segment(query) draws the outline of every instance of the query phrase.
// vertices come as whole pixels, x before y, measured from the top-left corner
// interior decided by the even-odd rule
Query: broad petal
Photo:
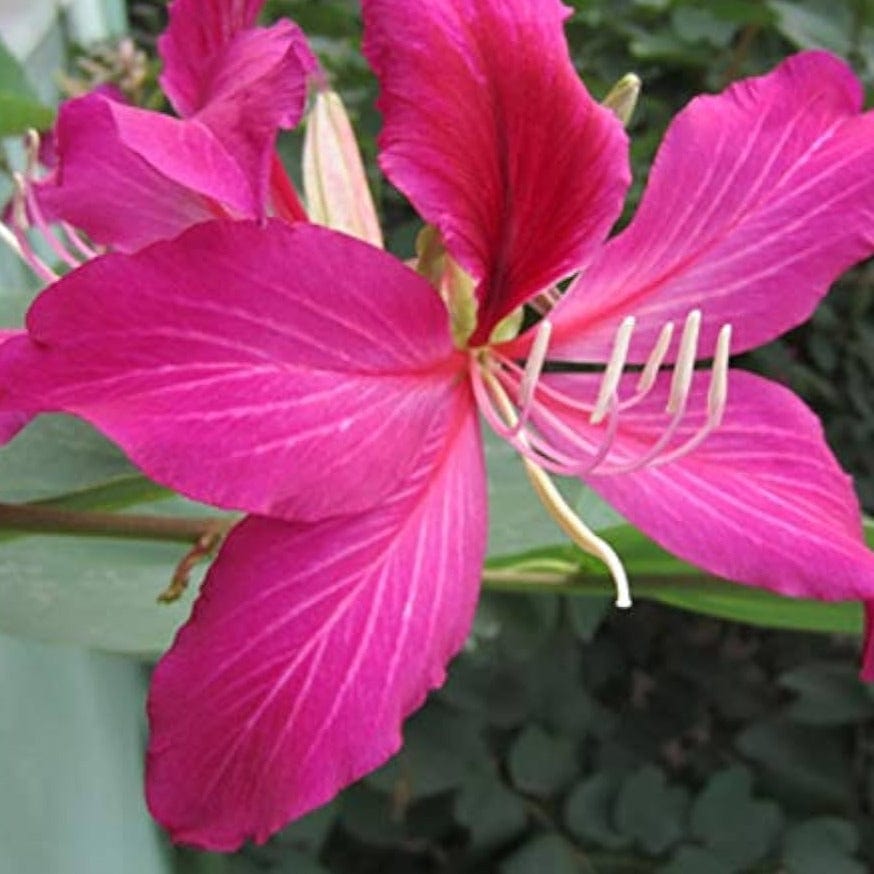
[[[386,124],[380,137],[380,164],[390,180],[406,194],[427,222],[439,228],[451,254],[479,282],[480,322],[471,342],[485,342],[497,321],[533,295],[580,268],[603,239],[618,216],[628,181],[626,137],[617,118],[593,101],[572,67],[561,25],[569,10],[556,0],[521,0],[512,4],[495,0],[441,0],[424,4],[407,0],[364,0],[365,52],[381,83],[379,104]]]
[[[53,174],[35,187],[39,203],[48,220],[62,219],[86,231],[95,242],[131,251],[160,239],[171,238],[192,225],[222,215],[226,207],[236,215],[253,216],[258,212],[250,187],[236,163],[206,127],[196,122],[183,122],[161,114],[127,106],[95,94],[69,101],[62,106],[55,132],[59,165]]]
[[[874,114],[860,115],[862,88],[845,63],[822,51],[793,56],[768,75],[739,82],[720,95],[696,98],[672,123],[659,152],[641,205],[629,228],[609,243],[554,313],[554,356],[593,361],[608,356],[615,330],[624,316],[633,315],[638,319],[630,360],[644,361],[665,321],[682,322],[691,309],[702,309],[701,357],[711,357],[718,327],[729,321],[734,327],[732,350],[741,351],[765,342],[806,319],[840,272],[874,252]]]
[[[0,406],[0,447],[8,442],[29,422],[32,417],[26,413]],[[0,328],[0,346],[14,337],[21,337],[25,332]]]
[[[68,275],[38,298],[27,318],[33,342],[16,343],[12,361],[0,362],[10,402],[25,410],[58,410],[80,415],[117,442],[152,478],[203,501],[246,511],[298,519],[362,510],[377,503],[408,473],[432,418],[440,413],[465,362],[450,342],[445,308],[430,286],[396,259],[352,238],[311,225],[289,226],[275,220],[265,228],[244,222],[214,222],[196,227],[174,241],[155,245],[133,256],[105,255]]]
[[[486,536],[485,478],[478,424],[464,383],[423,446],[423,453],[409,479],[382,505],[363,515],[337,518],[307,526],[251,517],[233,531],[209,575],[192,617],[155,671],[149,704],[152,731],[147,763],[147,796],[151,810],[176,840],[218,850],[233,850],[249,837],[261,842],[288,821],[329,800],[342,788],[382,763],[399,748],[401,720],[422,704],[428,691],[444,682],[446,662],[460,649],[469,630],[477,597]]]
[[[318,65],[300,28],[285,19],[266,29],[253,26],[263,0],[177,0],[172,6],[170,25],[158,44],[166,65],[161,78],[162,86],[181,116],[195,118],[210,129],[240,166],[262,211],[266,204],[270,167],[278,128],[294,128],[304,112],[308,77]]]
[[[727,407],[724,423],[690,454],[678,460],[626,474],[605,475],[597,469],[584,477],[585,482],[649,537],[678,556],[731,581],[763,587],[785,595],[830,600],[871,598],[874,594],[874,554],[864,546],[859,506],[850,479],[840,468],[825,443],[819,421],[790,390],[750,373],[731,371]],[[620,414],[617,437],[601,471],[639,459],[659,439],[671,417],[664,412],[670,381],[663,377],[643,403]],[[677,447],[706,421],[707,380],[699,374],[689,400],[689,412],[670,446]],[[584,415],[553,403],[549,408],[594,447],[601,442],[604,428],[594,429]],[[571,395],[594,396],[594,380],[585,374],[571,377],[546,377],[548,384]],[[554,425],[538,420],[561,447],[569,444]],[[620,397],[633,393],[628,384]]]

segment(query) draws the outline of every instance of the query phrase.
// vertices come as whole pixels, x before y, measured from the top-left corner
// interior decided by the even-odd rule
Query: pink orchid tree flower
[[[46,179],[36,179],[34,159],[20,186],[19,226],[29,221],[38,226],[58,257],[72,267],[96,253],[76,232],[84,231],[93,243],[128,252],[158,240],[170,238],[196,223],[220,217],[259,219],[270,213],[291,220],[305,219],[305,213],[274,149],[278,130],[295,128],[304,113],[309,80],[317,73],[317,63],[299,27],[285,20],[265,29],[254,24],[265,0],[174,0],[169,9],[170,23],[157,44],[163,63],[160,85],[179,118],[129,105],[103,88],[63,103],[52,135],[54,166]],[[18,227],[18,242],[36,271],[47,281],[57,278],[30,248]],[[69,246],[63,247],[47,229],[48,223],[59,223]],[[30,146],[34,156],[40,145],[38,140]]]
[[[576,544],[609,564],[622,606],[631,599],[620,557],[565,505],[548,474],[576,475],[661,545],[715,575],[792,596],[860,600],[874,598],[874,557],[863,544],[858,503],[813,414],[786,388],[729,367],[729,356],[765,342],[806,318],[836,276],[874,250],[874,116],[861,113],[861,87],[844,63],[820,51],[794,56],[771,73],[692,102],[672,123],[659,152],[640,209],[628,229],[608,240],[629,182],[626,139],[618,119],[592,99],[574,72],[562,32],[567,9],[555,0],[364,0],[365,52],[381,81],[381,167],[431,226],[420,238],[418,271],[365,241],[311,223],[211,221],[133,254],[107,254],[74,271],[40,296],[28,316],[29,339],[11,339],[0,350],[5,400],[16,408],[61,410],[82,416],[120,444],[148,475],[194,498],[250,513],[227,537],[190,618],[155,671],[149,700],[148,803],[176,840],[228,851],[249,837],[259,841],[386,760],[401,744],[401,723],[444,678],[447,663],[471,628],[486,545],[486,494],[480,416],[517,449],[539,498]],[[544,365],[555,360],[601,364],[602,372],[554,373]],[[519,335],[521,306],[540,320]],[[578,276],[562,296],[555,284]]]

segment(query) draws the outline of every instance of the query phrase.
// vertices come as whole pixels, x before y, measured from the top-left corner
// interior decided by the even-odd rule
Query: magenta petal
[[[164,66],[160,78],[162,89],[178,113],[183,116],[192,115],[205,104],[209,91],[216,59],[237,34],[254,27],[258,15],[266,0],[175,0],[169,4],[169,25],[157,44]]]
[[[446,663],[461,647],[472,621],[484,551],[486,527],[485,482],[478,424],[465,390],[425,441],[415,471],[385,503],[368,513],[304,526],[251,517],[233,531],[212,569],[192,617],[154,673],[149,705],[152,730],[146,771],[149,808],[178,841],[218,850],[233,850],[249,837],[261,842],[288,821],[329,800],[344,786],[381,764],[399,748],[401,720],[422,704],[428,690],[443,683]]]
[[[296,59],[296,66],[285,69],[296,81],[295,87],[306,87],[300,76],[315,70],[317,63],[300,29],[286,20],[270,28],[255,27],[256,19],[265,0],[175,0],[170,5],[170,23],[157,44],[165,65],[160,78],[162,88],[180,116],[192,116],[213,101],[235,92],[242,93],[250,83],[259,81],[282,65],[290,50]],[[241,53],[232,46],[241,35],[249,39],[248,48],[243,50],[248,62],[248,70],[241,66],[232,74]],[[228,57],[234,59],[235,51],[238,59],[227,66]],[[291,127],[298,121],[285,119]]]
[[[768,75],[739,82],[720,95],[696,98],[672,123],[659,152],[639,210],[629,228],[608,244],[555,313],[554,355],[591,361],[608,355],[616,327],[625,315],[634,315],[639,320],[630,358],[641,362],[648,354],[664,321],[682,322],[691,309],[702,309],[701,357],[712,356],[717,329],[727,321],[734,325],[732,349],[737,352],[761,344],[804,320],[840,272],[874,252],[874,114],[859,115],[863,92],[846,64],[823,51],[793,56]]]
[[[128,251],[177,234],[186,228],[222,213],[222,203],[238,214],[254,216],[257,211],[250,186],[236,164],[207,128],[196,122],[187,122],[121,104],[96,94],[66,102],[61,109],[56,130],[58,168],[47,180],[37,185],[35,193],[48,220],[64,220],[86,231],[94,241]]]
[[[4,406],[0,406],[0,446],[10,441],[30,420],[32,416],[14,409],[8,409]],[[23,331],[7,329],[0,329],[0,347],[9,339],[25,335]]]
[[[9,401],[21,409],[56,410],[79,414],[112,438],[152,477],[199,500],[246,511],[301,519],[361,510],[378,503],[408,472],[428,427],[456,387],[465,359],[451,345],[445,307],[430,285],[394,258],[352,238],[310,225],[290,226],[274,220],[264,228],[245,222],[214,222],[195,227],[174,241],[156,244],[132,256],[106,255],[71,273],[39,297],[27,317],[33,342],[20,344],[15,362],[3,363]]]
[[[864,546],[859,506],[849,477],[843,473],[824,442],[819,421],[790,390],[752,374],[732,370],[725,421],[696,451],[676,461],[626,474],[599,475],[597,469],[584,477],[586,483],[620,512],[625,518],[670,552],[728,580],[764,587],[785,595],[829,600],[874,598],[874,554]],[[637,460],[660,437],[671,417],[664,413],[670,379],[662,377],[647,400],[620,415],[618,435],[604,467]],[[689,400],[689,412],[671,446],[677,446],[705,422],[707,380],[699,374]],[[599,443],[603,429],[596,431],[585,416],[552,404],[550,408],[594,445]],[[577,374],[572,377],[547,377],[549,384],[570,393],[594,396],[593,378]],[[550,425],[545,425],[561,446],[567,444]]]
[[[406,0],[364,0],[365,52],[381,82],[379,105],[386,123],[380,138],[382,168],[428,222],[440,228],[450,252],[479,282],[480,322],[471,342],[485,341],[497,321],[534,294],[581,267],[618,217],[629,178],[625,134],[615,117],[592,100],[570,63],[562,25],[569,10],[556,0],[523,0],[511,4],[497,0],[439,0],[423,3]]]
[[[266,29],[252,26],[263,0],[176,0],[172,7],[170,25],[158,44],[165,63],[161,84],[180,115],[193,118],[210,128],[244,173],[256,202],[264,209],[277,129],[295,127],[304,112],[308,77],[318,65],[299,28],[285,19]]]

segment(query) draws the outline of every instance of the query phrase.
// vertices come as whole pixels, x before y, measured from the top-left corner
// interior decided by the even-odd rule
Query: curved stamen
[[[22,190],[17,181],[21,174],[16,174],[15,179],[16,184],[11,204],[11,228],[7,229],[4,226],[4,231],[9,230],[14,238],[14,244],[10,241],[8,233],[4,233],[2,237],[12,248],[21,259],[32,269],[35,274],[45,281],[50,283],[55,281],[60,277],[36,253],[26,235],[26,231],[29,226]]]
[[[569,506],[543,469],[525,455],[522,460],[532,486],[546,509],[559,526],[580,549],[604,562],[611,574],[616,590],[616,606],[625,609],[632,605],[627,575],[619,557],[609,544],[588,528]],[[478,372],[482,387],[487,387],[491,396],[510,430],[518,424],[516,410],[497,378],[491,373],[478,366],[473,371]]]
[[[673,462],[695,450],[722,422],[727,402],[729,353],[732,328],[729,323],[720,328],[713,363],[707,401],[707,422],[695,434],[674,450],[659,457],[652,462],[653,467]]]
[[[99,256],[100,252],[86,242],[78,231],[73,226],[62,220],[59,224],[70,243],[87,261]]]
[[[659,437],[639,456],[607,464],[622,415],[642,402],[656,385],[675,330],[671,321],[662,327],[631,397],[622,400],[618,397],[635,323],[631,316],[620,324],[594,405],[572,398],[541,380],[552,327],[545,319],[532,346],[532,356],[524,368],[494,350],[474,373],[474,388],[479,405],[492,428],[526,459],[546,471],[564,476],[616,475],[673,462],[693,451],[721,424],[727,401],[731,325],[723,325],[718,334],[707,396],[706,421],[674,449],[669,449],[688,414],[688,403],[694,379],[702,319],[701,311],[693,310],[685,320],[672,373],[665,412],[672,416]],[[578,432],[553,407],[557,406],[586,415],[591,424],[599,424],[609,412],[609,420],[597,440],[590,434]],[[512,424],[503,409],[495,410],[496,384],[513,411]],[[537,423],[529,422],[536,409]]]
[[[590,416],[590,423],[594,425],[600,423],[606,414],[610,398],[614,396],[617,390],[623,374],[627,360],[631,337],[635,326],[635,320],[633,316],[629,316],[622,321],[616,334],[613,349],[606,368],[595,405]]]
[[[632,406],[647,395],[655,384],[657,377],[669,348],[674,330],[674,323],[669,321],[662,328],[656,343],[645,365],[640,377],[635,395],[630,399],[622,404],[622,409]]]
[[[527,422],[536,387],[542,372],[552,331],[552,323],[547,319],[543,319],[538,326],[534,342],[525,366],[518,392],[519,402],[519,413],[518,420],[513,429],[516,434]]]
[[[697,348],[701,322],[701,310],[692,310],[687,317],[681,337],[679,351],[674,365],[674,369],[666,412],[675,413],[684,408],[691,386],[697,354]]]
[[[15,182],[28,213],[33,219],[33,224],[58,258],[72,268],[80,266],[81,262],[74,257],[68,250],[63,247],[46,222],[33,189],[21,175],[17,173],[14,176]]]

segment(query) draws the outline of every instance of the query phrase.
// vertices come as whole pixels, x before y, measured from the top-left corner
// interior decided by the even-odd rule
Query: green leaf
[[[564,810],[564,821],[571,834],[583,842],[592,842],[609,849],[622,849],[630,844],[630,838],[616,829],[611,816],[620,787],[621,781],[618,775],[602,771],[576,785],[567,800]]]
[[[152,658],[167,648],[178,626],[186,619],[205,568],[196,569],[184,598],[173,604],[158,604],[155,597],[168,585],[176,567],[186,552],[185,544],[177,544],[63,536],[27,536],[0,543],[0,631],[51,642],[82,644],[92,648]],[[141,512],[168,514],[190,513],[189,505],[180,498],[136,508]]]
[[[128,660],[66,648],[55,648],[0,636],[0,701],[0,731],[4,752],[0,759],[0,869],[11,874],[168,874],[172,869],[165,855],[165,844],[147,814],[142,793],[143,701],[148,677],[142,667]]]
[[[784,36],[799,48],[805,49],[824,48],[841,55],[848,55],[853,48],[852,39],[852,11],[848,5],[838,4],[824,0],[804,4],[782,0],[770,0],[768,5],[777,17],[777,27]]]
[[[367,778],[367,783],[388,794],[414,800],[439,794],[461,786],[488,758],[478,721],[433,701],[428,708],[417,713],[406,723],[404,744],[400,752],[381,768]]]
[[[19,502],[54,497],[67,492],[78,491],[133,475],[136,471],[120,450],[84,422],[69,416],[51,415],[42,416],[30,425],[0,452],[0,499],[7,502]]]
[[[10,51],[2,38],[0,38],[0,92],[16,94],[35,100],[37,95],[29,81],[24,68]]]
[[[814,806],[843,806],[852,793],[853,778],[851,762],[844,755],[841,744],[841,735],[834,730],[797,725],[784,718],[775,718],[754,723],[745,729],[736,740],[737,747],[743,754],[761,765],[765,773],[771,775],[775,791],[797,803],[808,803]]]
[[[590,643],[606,617],[613,608],[613,602],[611,598],[594,596],[587,598],[570,598],[567,602],[568,615],[571,627],[575,635],[581,642]]]
[[[572,847],[562,838],[555,834],[544,834],[529,841],[518,850],[500,867],[500,874],[560,874],[579,874],[580,868],[574,856]]]
[[[713,775],[694,803],[690,820],[692,834],[729,867],[738,870],[747,870],[766,856],[776,841],[782,825],[782,817],[779,807],[771,801],[756,801],[751,796],[752,778],[744,767],[733,767]]]
[[[731,583],[705,574],[662,549],[631,525],[621,525],[598,532],[618,551],[628,573],[633,597],[653,599],[674,607],[719,618],[765,627],[825,633],[862,634],[862,606],[857,602],[828,602],[784,597],[760,588]],[[484,583],[488,587],[510,591],[545,591],[587,596],[613,593],[613,587],[603,565],[565,546],[538,549],[518,555],[488,560]],[[865,520],[865,534],[869,547],[874,548],[874,521]]]
[[[855,826],[846,820],[830,817],[821,817],[808,820],[792,828],[787,834],[783,858],[789,874],[864,874],[869,868],[852,858],[859,846],[859,837]]]
[[[523,801],[509,789],[493,774],[478,774],[466,782],[456,797],[453,810],[456,821],[468,830],[473,846],[480,849],[497,847],[513,839],[524,831],[528,819]]]
[[[28,130],[33,129],[38,131],[49,129],[53,124],[55,116],[55,111],[38,101],[12,93],[0,91],[0,137],[4,137],[24,135]]]
[[[488,471],[489,507],[490,522],[488,551],[491,556],[514,553],[561,541],[563,535],[535,496],[516,451],[487,428],[484,432],[484,442]],[[575,503],[582,489],[578,481],[559,481],[559,485],[571,504]]]
[[[669,785],[663,771],[658,767],[646,765],[631,775],[623,782],[617,801],[615,817],[618,828],[625,834],[630,836],[647,852],[656,855],[664,852],[683,837],[689,796],[683,787]]]
[[[658,874],[735,874],[736,869],[732,868],[717,856],[707,850],[692,846],[682,846],[677,851],[669,863],[658,868]]]
[[[874,698],[866,685],[858,677],[856,667],[843,661],[835,662],[814,661],[782,674],[779,679],[781,685],[795,692],[797,697],[786,711],[788,717],[795,721],[812,725],[838,725],[868,721],[874,714]]]
[[[574,779],[579,769],[575,746],[570,739],[549,734],[535,725],[530,725],[517,737],[510,750],[508,764],[510,776],[517,788],[529,794],[545,797],[554,795]]]

